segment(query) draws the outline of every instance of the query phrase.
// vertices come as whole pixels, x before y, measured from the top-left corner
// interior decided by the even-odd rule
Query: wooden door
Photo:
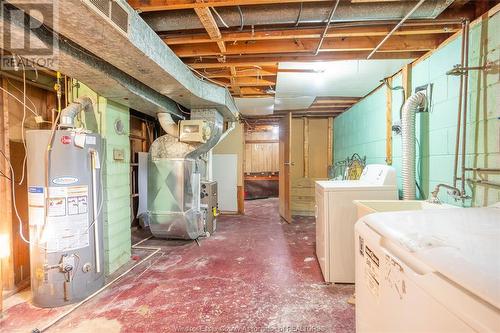
[[[291,124],[292,116],[291,112],[280,120],[279,129],[279,213],[282,218],[289,223],[291,223],[290,190],[291,186],[290,170],[293,163],[291,160]]]

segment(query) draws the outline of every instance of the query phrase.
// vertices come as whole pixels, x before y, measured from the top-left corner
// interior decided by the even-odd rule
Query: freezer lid
[[[383,237],[388,239],[402,250],[411,255],[472,293],[500,309],[500,208],[485,208],[446,209],[405,212],[390,212],[370,214],[362,218],[365,223]]]
[[[325,191],[378,191],[395,190],[397,189],[396,185],[383,185],[373,184],[365,181],[359,180],[340,180],[338,181],[316,181],[316,186],[321,188]]]

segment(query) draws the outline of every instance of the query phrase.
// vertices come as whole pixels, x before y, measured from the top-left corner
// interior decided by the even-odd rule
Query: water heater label
[[[89,242],[88,186],[76,186],[50,187],[48,198],[45,197],[44,187],[40,186],[29,186],[28,191],[29,219],[30,226],[43,226],[45,219],[45,200],[47,200],[48,209],[47,216],[47,221],[44,232],[40,237],[42,242],[46,242],[45,246],[49,252],[56,252],[76,249],[88,246]]]
[[[70,185],[78,182],[79,180],[78,178],[74,177],[59,177],[54,179],[51,181],[55,184],[62,185]]]
[[[73,250],[89,246],[89,221],[88,198],[88,185],[79,185],[77,186],[49,187],[47,202],[48,206],[46,232],[41,236],[46,242],[46,247],[48,252],[56,252]]]
[[[34,226],[38,225],[42,225],[45,217],[45,204],[44,187],[38,186],[30,186],[28,189],[28,202],[29,220],[29,224]]]

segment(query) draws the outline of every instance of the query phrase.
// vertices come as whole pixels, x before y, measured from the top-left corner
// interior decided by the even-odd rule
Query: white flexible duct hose
[[[404,103],[402,111],[402,165],[403,187],[403,200],[416,200],[416,162],[415,164],[416,156],[415,116],[417,108],[425,106],[426,100],[426,95],[422,92],[417,92],[408,98],[408,100]]]
[[[180,137],[179,136],[179,131],[178,126],[173,120],[170,114],[168,113],[158,113],[157,116],[160,124],[163,130],[168,134],[176,138]]]

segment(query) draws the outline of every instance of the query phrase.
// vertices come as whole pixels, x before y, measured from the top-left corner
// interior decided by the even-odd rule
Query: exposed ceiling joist
[[[239,96],[242,96],[241,90],[239,85],[237,84],[236,79],[237,81],[236,74],[236,70],[234,66],[232,67],[230,67],[230,72],[231,74],[230,79],[231,85],[235,94]]]
[[[128,3],[135,9],[142,12],[188,9],[203,8],[213,7],[245,5],[253,5],[274,4],[278,2],[275,0],[208,0],[200,2],[191,0],[171,0],[167,1],[163,0],[150,0],[146,1],[142,0],[128,0]],[[290,3],[313,2],[324,2],[324,0],[280,0],[281,3]]]
[[[321,33],[321,29],[317,28],[304,28],[300,29],[280,30],[279,29],[250,32],[238,32],[222,33],[221,40],[225,42],[252,41],[262,40],[303,39],[309,39],[320,38]],[[330,31],[326,34],[326,38],[363,37],[370,37],[385,36],[390,30],[390,26],[384,25],[378,26],[369,26],[334,28],[330,28]],[[459,24],[448,24],[441,26],[413,26],[403,27],[394,34],[396,36],[421,35],[450,34],[459,30]],[[195,34],[197,35],[175,36],[168,36],[164,37],[164,41],[169,45],[192,44],[199,44],[212,42],[214,38],[206,34]]]
[[[259,54],[282,53],[313,53],[317,44],[316,39],[304,39],[302,40],[256,41],[245,43],[227,44],[225,55],[246,55]],[[436,48],[445,37],[441,38],[435,38],[434,36],[420,35],[414,36],[394,36],[387,41],[379,50],[379,52],[397,52],[420,51],[428,51]],[[324,42],[320,53],[350,51],[371,51],[380,41],[382,37],[349,37],[345,38],[328,38]],[[220,54],[220,49],[212,43],[206,43],[202,44],[178,45],[171,45],[172,50],[181,58],[190,57],[216,56]]]
[[[220,78],[243,77],[259,77],[276,76],[278,71],[276,67],[269,66],[262,68],[235,68],[234,75],[233,72],[222,70],[218,70],[210,72],[211,71],[204,71],[203,73],[205,77],[212,78]]]
[[[211,41],[215,41],[221,53],[225,53],[226,51],[225,42],[221,40],[222,36],[218,26],[211,12],[210,13],[210,8],[206,7],[202,7],[200,8],[196,8],[194,9],[206,31]],[[197,0],[197,3],[202,2],[202,0]]]
[[[279,62],[314,62],[325,61],[366,59],[366,58],[370,51],[355,52],[357,51],[352,51],[348,52],[329,52],[321,53],[317,56],[307,55],[309,54],[289,55],[291,54],[279,55],[275,54],[233,58],[227,57],[227,61],[225,63],[211,62],[209,58],[201,58],[201,62],[199,58],[186,59],[185,60],[189,66],[196,69],[205,68],[228,68],[232,66],[241,67],[252,65],[265,66],[277,66]],[[409,52],[391,52],[375,54],[372,59],[415,59],[425,54],[428,51],[411,51]]]
[[[347,104],[345,103],[352,104],[357,103],[360,99],[361,98],[353,97],[317,97],[313,104],[315,105],[332,104]]]

